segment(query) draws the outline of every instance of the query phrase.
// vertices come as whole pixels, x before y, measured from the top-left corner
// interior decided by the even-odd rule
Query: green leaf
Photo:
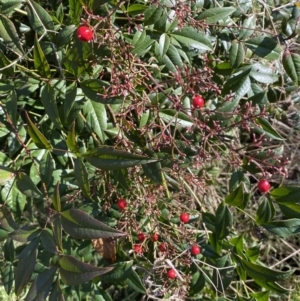
[[[68,44],[71,40],[73,36],[75,29],[76,31],[76,26],[73,24],[65,27],[60,31],[59,32],[56,36],[56,49],[59,50]]]
[[[170,44],[170,40],[169,36],[165,33],[164,33],[160,36],[159,41],[159,53],[162,58],[167,52],[169,48]]]
[[[23,55],[24,53],[18,34],[13,22],[9,19],[3,15],[0,15],[0,35],[9,48],[10,48],[15,52],[20,55]]]
[[[251,77],[255,80],[260,83],[267,84],[271,84],[277,81],[278,80],[278,76],[271,68],[259,63],[257,63],[252,65],[250,76]]]
[[[11,232],[17,229],[18,228],[18,224],[14,221],[12,214],[5,206],[2,206],[0,210],[0,222],[1,228],[5,229],[6,231]]]
[[[293,218],[295,219],[281,220],[261,224],[263,227],[272,233],[279,236],[283,238],[288,238],[299,233],[300,231],[300,219],[297,219]]]
[[[56,244],[61,251],[64,252],[64,250],[62,246],[62,233],[61,216],[59,214],[55,214],[53,218],[53,233]]]
[[[128,14],[134,16],[139,14],[144,13],[144,12],[148,7],[142,4],[141,4],[135,3],[137,4],[133,4],[128,7],[126,11]]]
[[[110,227],[96,219],[90,216],[82,211],[75,209],[71,209],[61,213],[61,220],[64,231],[70,235],[75,238],[82,239],[92,239],[112,237],[119,237],[127,234],[123,232]]]
[[[43,104],[45,110],[51,120],[58,129],[63,129],[63,126],[59,117],[59,115],[55,96],[54,87],[50,85],[52,84],[46,83],[41,89],[41,96],[40,98]]]
[[[279,58],[281,52],[281,48],[277,41],[275,39],[264,36],[260,36],[246,41],[245,44],[253,53],[262,58],[269,60],[275,60]]]
[[[244,49],[243,45],[236,40],[235,39],[232,43],[230,50],[229,57],[232,68],[237,68],[243,63],[244,59]]]
[[[102,276],[101,279],[102,281],[110,283],[120,283],[128,278],[132,271],[132,269],[133,261],[122,261],[124,262],[119,262],[112,265],[110,266],[114,269],[113,270]]]
[[[239,208],[244,209],[246,206],[249,200],[250,195],[246,193],[244,193],[243,186],[243,184],[242,184],[232,192],[225,198],[225,202],[229,205],[238,207]]]
[[[285,51],[283,55],[282,62],[284,69],[288,75],[296,85],[300,85],[300,55],[296,53],[290,53],[289,51]]]
[[[269,282],[271,282],[283,280],[288,278],[294,273],[294,269],[286,272],[277,271],[273,269],[271,269],[252,263],[241,258],[240,257],[240,261],[242,265],[246,271],[247,274],[255,280]]]
[[[251,293],[250,295],[255,298],[256,301],[268,301],[269,299],[269,295],[270,291],[261,291],[263,292]]]
[[[131,270],[131,272],[128,277],[125,281],[125,283],[135,291],[142,294],[146,294],[147,292],[147,291],[140,278],[138,274],[133,270]]]
[[[244,40],[251,36],[253,33],[256,27],[256,15],[254,14],[251,16],[250,16],[244,20],[242,26],[239,30],[239,35],[238,39],[240,40]]]
[[[14,68],[11,64],[11,63],[1,50],[0,51],[0,68],[2,69],[1,72],[2,73],[5,75],[12,77],[14,76],[14,72],[15,74]],[[0,27],[1,29],[1,25],[0,23]]]
[[[55,241],[53,235],[52,231],[48,229],[43,229],[40,236],[41,240],[41,243],[44,249],[48,252],[53,254],[57,254],[57,250]]]
[[[7,264],[1,271],[1,280],[7,294],[10,295],[14,282],[14,268],[12,264]]]
[[[42,192],[38,189],[29,176],[22,172],[18,172],[16,179],[16,185],[19,190],[25,195],[28,197],[35,198],[43,198],[43,196]]]
[[[284,139],[272,126],[265,118],[258,117],[255,119],[256,123],[256,124],[260,125],[260,127],[256,126],[254,126],[256,132],[257,132],[260,134],[264,134],[265,136],[275,140],[284,140]]]
[[[202,51],[210,51],[212,50],[212,46],[210,40],[202,33],[191,27],[185,27],[181,29],[182,30],[172,32],[170,36],[182,44],[189,47],[193,47]]]
[[[76,142],[75,122],[75,121],[74,120],[68,133],[68,134],[67,138],[66,143],[70,151],[78,156],[81,156],[80,150]]]
[[[1,6],[1,14],[6,15],[7,15],[13,12],[15,8],[20,8],[22,5],[23,0],[10,0],[6,2],[4,2]]]
[[[98,168],[104,170],[116,170],[130,167],[139,165],[146,164],[158,161],[158,159],[154,158],[153,159],[146,157],[119,150],[109,147],[102,147],[89,151],[82,155],[89,163]]]
[[[37,147],[41,149],[45,149],[52,150],[52,147],[48,140],[46,138],[39,130],[31,120],[27,112],[28,111],[25,111],[25,115],[27,123],[27,129],[30,136],[32,140],[36,145]]]
[[[106,273],[112,270],[112,267],[96,267],[85,263],[81,261],[72,256],[63,256],[59,261],[60,266],[59,269],[60,276],[63,282],[67,285],[71,286],[78,285],[91,280],[98,276]]]
[[[104,143],[105,139],[105,135],[103,131],[107,129],[107,116],[106,112],[105,107],[104,105],[98,102],[87,100],[84,105],[83,109],[83,113],[85,117],[87,123],[91,131],[95,132],[99,138],[102,143]]]
[[[25,206],[26,202],[26,196],[18,189],[15,181],[8,181],[4,186],[1,191],[1,197],[3,201],[4,199],[7,205],[12,211],[17,212],[22,212]]]
[[[300,194],[300,188],[298,187],[280,187],[273,189],[270,193],[270,194],[277,202],[285,204],[286,203],[295,203],[299,202]]]
[[[258,224],[267,223],[272,220],[275,214],[275,208],[272,202],[266,198],[265,197],[259,206],[256,213],[256,221]]]
[[[8,235],[14,240],[20,242],[26,242],[31,241],[38,237],[40,235],[41,231],[40,229],[35,226],[28,226],[26,225],[21,228],[17,229]]]
[[[85,165],[81,159],[78,158],[74,160],[75,166],[74,164],[75,177],[77,181],[78,186],[79,186],[83,193],[87,198],[91,199],[90,187],[89,182],[88,172],[85,166]]]
[[[151,163],[142,165],[143,170],[146,176],[153,181],[158,184],[163,184],[162,167],[160,162],[153,162],[155,163]]]
[[[58,181],[57,184],[56,184],[52,198],[52,202],[55,210],[59,212],[61,211],[61,203],[60,196],[59,185],[60,185]]]
[[[161,5],[157,5],[159,6],[153,4],[145,11],[144,16],[144,25],[150,25],[154,24],[160,19],[163,12],[163,8]]]
[[[42,183],[44,184],[46,188],[48,188],[52,187],[53,183],[55,186],[56,182],[54,183],[52,182],[56,180],[53,178],[53,174],[55,170],[56,166],[55,167],[55,162],[50,152],[46,151],[40,160],[39,165],[39,170]]]
[[[40,35],[41,35],[47,30],[55,31],[54,30],[54,26],[52,18],[44,8],[32,0],[27,0],[26,11],[27,12],[29,21],[33,29]]]
[[[216,218],[215,225],[216,235],[218,240],[224,239],[230,233],[233,222],[232,215],[230,211],[226,205],[222,202],[219,206],[216,212]]]
[[[33,273],[36,262],[38,250],[39,239],[34,239],[27,245],[21,253],[19,257],[18,263],[15,272],[15,292],[17,296],[21,294],[22,290],[24,289],[26,285],[29,281]]]
[[[42,76],[49,79],[50,77],[51,79],[51,74],[50,67],[44,54],[42,49],[40,45],[37,37],[35,37],[34,49],[33,50],[34,62],[34,66]]]
[[[80,83],[80,86],[83,92],[90,100],[100,103],[104,103],[103,101],[103,97],[102,97],[98,94],[101,93],[105,90],[103,89],[106,88],[110,85],[106,82],[101,80],[93,79],[88,79],[90,80],[86,80]]]
[[[27,295],[26,296],[25,301],[30,301],[45,300],[49,293],[51,289],[53,280],[54,280],[55,274],[57,270],[57,267],[53,267],[51,268],[46,270],[39,274],[38,275],[31,286]]]
[[[194,123],[191,118],[187,115],[174,109],[161,109],[159,113],[160,118],[162,118],[166,123],[170,123],[181,128],[188,128],[192,127]]]
[[[210,8],[201,13],[197,18],[197,20],[206,20],[204,21],[208,24],[216,23],[227,18],[229,16],[237,9],[233,7],[213,7],[215,8]]]
[[[9,181],[16,176],[15,170],[4,166],[0,165],[0,186],[3,185]]]
[[[251,82],[249,77],[251,70],[252,69],[249,69],[242,72],[238,72],[232,75],[232,77],[227,80],[224,86],[222,93],[223,95],[227,95],[230,93],[234,93],[234,99],[237,100],[241,99],[245,94],[247,94],[251,87]],[[224,109],[218,107],[218,111],[224,112]]]

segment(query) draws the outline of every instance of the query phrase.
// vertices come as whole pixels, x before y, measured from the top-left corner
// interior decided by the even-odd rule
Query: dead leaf
[[[111,263],[117,262],[116,261],[116,247],[115,242],[113,238],[99,238],[97,239],[92,239],[92,243],[95,250],[104,258]]]

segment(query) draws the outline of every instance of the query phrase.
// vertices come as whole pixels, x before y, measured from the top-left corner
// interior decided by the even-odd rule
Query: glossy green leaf
[[[159,41],[159,53],[162,58],[167,52],[169,48],[170,44],[170,40],[169,36],[165,33],[164,33],[160,36]]]
[[[237,8],[231,7],[212,7],[214,8],[210,8],[202,12],[197,18],[199,20],[206,20],[204,21],[208,24],[216,23],[222,20],[226,20],[226,18],[232,14],[236,9]]]
[[[127,8],[126,12],[130,15],[134,15],[133,16],[143,13],[148,7],[145,5],[137,3],[131,5]]]
[[[113,269],[112,267],[96,267],[85,263],[79,260],[72,256],[62,256],[59,261],[60,266],[59,269],[60,276],[62,280],[65,284],[70,286],[74,285],[78,285],[91,280],[100,275],[107,273]]]
[[[27,126],[28,132],[32,140],[36,145],[38,148],[42,149],[46,149],[51,150],[52,148],[51,144],[49,142],[46,138],[39,130],[31,120],[26,110],[25,113],[27,124]]]
[[[75,154],[79,156],[80,155],[80,150],[77,144],[76,139],[75,125],[75,121],[74,121],[71,126],[69,131],[68,134],[67,138],[66,143],[70,151]]]
[[[54,238],[57,246],[58,246],[59,250],[63,252],[62,239],[62,233],[61,216],[58,214],[56,214],[53,218],[53,226],[52,226]]]
[[[172,37],[182,44],[187,46],[189,47],[193,47],[202,51],[211,51],[212,47],[211,43],[207,37],[202,33],[191,27],[185,27],[178,31],[176,31],[171,33],[171,37]]]
[[[9,181],[13,178],[14,178],[16,174],[14,169],[10,168],[0,165],[0,186],[5,184],[5,183]]]
[[[32,0],[27,0],[26,11],[27,12],[30,24],[35,31],[40,35],[44,33],[45,31],[50,30],[54,30],[54,25],[53,21],[51,17],[45,9],[40,5],[34,1]]]
[[[73,24],[65,27],[60,31],[58,33],[56,37],[56,49],[58,50],[65,46],[66,45],[70,42],[74,34],[75,29],[76,31],[76,26]]]
[[[283,138],[272,126],[265,118],[257,117],[255,120],[258,125],[261,127],[255,126],[255,131],[259,133],[260,134],[264,134],[265,136],[275,140],[283,140]]]
[[[288,75],[296,85],[300,85],[300,55],[296,53],[290,53],[289,51],[285,51],[282,58],[282,62],[284,69]]]
[[[15,8],[20,8],[22,5],[23,0],[11,0],[6,2],[5,2],[1,5],[1,9],[0,10],[1,14],[6,15],[7,15],[13,12]]]
[[[145,11],[144,16],[144,24],[146,25],[150,25],[154,24],[160,19],[163,12],[163,7],[159,5],[158,6],[153,4]]]
[[[226,204],[237,207],[243,209],[245,208],[249,200],[249,194],[244,192],[243,185],[242,183],[241,185],[229,194],[225,199]]]
[[[55,161],[52,156],[50,152],[46,151],[40,160],[39,165],[39,170],[42,183],[44,184],[46,188],[48,188],[52,187],[53,184],[57,184],[55,183],[57,182],[53,183],[54,177],[53,179],[53,174],[56,168]]]
[[[246,41],[245,44],[253,53],[262,58],[269,60],[275,60],[279,58],[281,52],[281,48],[278,43],[277,40],[269,37],[264,36],[260,36]]]
[[[2,73],[8,76],[14,76],[14,68],[11,64],[10,66],[11,63],[2,51],[0,49],[0,65],[1,73]],[[0,27],[1,29],[1,25],[0,23]]]
[[[162,109],[161,111],[160,109],[159,115],[166,123],[170,123],[181,128],[189,128],[193,126],[193,122],[191,118],[187,115],[183,113],[173,109]]]
[[[135,291],[142,294],[146,294],[147,292],[147,291],[141,280],[140,276],[133,270],[132,269],[128,277],[125,281],[125,283]]]
[[[48,252],[53,254],[57,254],[57,250],[55,241],[53,235],[53,233],[48,229],[43,229],[40,236],[41,240],[41,243],[44,249]]]
[[[283,272],[272,269],[267,268],[257,264],[252,263],[243,259],[239,259],[242,265],[245,269],[248,275],[254,279],[256,280],[256,279],[260,281],[271,282],[278,281],[286,279],[291,276],[294,272],[294,270]]]
[[[49,79],[51,76],[50,67],[46,58],[41,47],[37,37],[36,36],[35,41],[33,53],[34,59],[34,65],[35,67],[42,76]]]
[[[26,196],[18,189],[15,181],[8,181],[3,187],[1,190],[1,196],[2,200],[5,200],[7,207],[14,212],[21,210],[21,212],[24,208],[26,204]]]
[[[238,39],[240,40],[244,40],[251,36],[253,34],[256,27],[256,16],[254,13],[253,15],[246,18],[243,22],[242,26],[239,31],[239,35]]]
[[[251,82],[249,77],[251,70],[252,69],[249,69],[242,72],[236,72],[238,73],[232,75],[232,77],[227,80],[224,86],[222,93],[223,95],[227,95],[230,93],[234,93],[234,99],[237,100],[241,99],[245,94],[247,94],[251,87]],[[224,112],[224,109],[218,107],[218,111]]]
[[[271,84],[277,81],[278,79],[278,77],[271,67],[266,67],[268,66],[258,63],[252,65],[250,76],[251,77],[257,81],[257,82],[265,84]]]
[[[51,268],[46,270],[38,275],[31,286],[27,295],[26,296],[25,301],[30,301],[45,300],[49,293],[51,289],[54,278],[57,270],[57,267],[53,267]]]
[[[55,96],[54,88],[51,84],[47,83],[42,87],[41,92],[41,96],[40,98],[43,104],[45,110],[51,120],[58,129],[62,129],[63,127],[59,115],[56,101]]]
[[[110,266],[113,267],[112,271],[109,272],[101,277],[101,280],[105,282],[111,283],[111,282],[115,283],[119,283],[127,279],[131,273],[132,271],[132,269],[133,261],[122,261],[124,262],[119,262],[112,265]]]
[[[243,45],[236,40],[235,39],[232,43],[230,50],[229,56],[230,60],[230,63],[233,68],[237,68],[243,63],[244,59],[244,49]]]
[[[195,264],[192,264],[191,267],[191,276],[192,276],[190,284],[189,295],[192,296],[197,294],[202,291],[205,286],[205,278],[203,274]]]
[[[105,135],[103,131],[107,129],[107,114],[104,105],[95,101],[87,100],[84,105],[83,109],[83,113],[85,117],[87,123],[90,130],[96,133],[102,143],[104,143],[105,139]]]
[[[256,214],[256,221],[258,224],[267,223],[272,220],[275,214],[275,208],[272,202],[266,198],[264,198],[258,208]]]
[[[26,225],[22,227],[18,229],[17,229],[8,235],[14,240],[20,242],[26,242],[31,241],[38,237],[40,235],[41,231],[40,229],[34,226],[28,226]]]
[[[77,181],[78,186],[79,186],[83,193],[87,198],[91,199],[90,187],[89,182],[88,172],[85,166],[85,165],[81,159],[75,159],[74,162],[75,163],[74,165],[75,177]]]
[[[222,202],[219,206],[216,212],[215,230],[216,232],[217,239],[224,239],[230,233],[233,222],[232,214],[231,213],[227,206]]]
[[[61,201],[60,196],[59,185],[60,185],[58,181],[57,184],[56,184],[52,198],[52,202],[55,210],[59,212],[61,211]]]
[[[20,55],[24,53],[22,45],[21,45],[19,36],[13,22],[5,16],[1,14],[0,19],[0,36],[4,41],[7,45],[10,48],[15,52]]]
[[[89,163],[98,168],[104,170],[116,170],[130,167],[139,165],[146,164],[158,161],[158,159],[154,158],[152,159],[144,156],[138,155],[108,147],[102,147],[89,151],[82,155]]]
[[[1,280],[7,294],[10,295],[11,292],[13,287],[14,281],[14,268],[12,264],[8,264],[2,269],[1,274]]]
[[[300,194],[300,188],[298,187],[280,187],[273,189],[270,193],[271,195],[277,202],[285,204],[286,203],[295,203],[299,202]]]
[[[0,212],[0,222],[1,228],[5,229],[7,231],[11,232],[17,229],[18,228],[18,224],[15,221],[12,214],[7,207],[3,206],[2,205]]]
[[[288,238],[299,233],[300,231],[300,219],[298,219],[294,218],[294,219],[283,220],[279,220],[261,224],[263,227],[272,233],[279,236],[283,238]]]
[[[268,301],[269,299],[269,295],[270,291],[261,291],[263,292],[251,293],[251,296],[255,298],[256,301]]]
[[[16,185],[17,187],[20,191],[21,192],[28,197],[35,198],[43,198],[43,196],[42,192],[38,189],[29,176],[22,172],[20,172],[17,174],[16,181]]]
[[[21,253],[19,257],[18,263],[15,272],[15,291],[16,295],[20,295],[22,291],[31,278],[36,262],[38,250],[39,239],[34,239],[27,245]]]
[[[75,238],[82,239],[92,239],[112,237],[119,237],[127,234],[123,232],[110,227],[80,210],[76,209],[71,209],[66,211],[61,212],[61,220],[64,231],[70,235]]]

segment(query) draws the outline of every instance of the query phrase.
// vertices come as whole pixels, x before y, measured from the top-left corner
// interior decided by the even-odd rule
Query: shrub
[[[300,81],[300,57],[294,45],[298,37],[299,4],[256,1],[180,1],[175,0],[143,1],[76,0],[62,1],[3,1],[0,5],[0,66],[1,120],[0,183],[1,187],[0,236],[2,241],[1,280],[7,294],[30,300],[126,300],[137,300],[142,296],[179,300],[266,300],[290,295],[293,270],[276,270],[261,259],[262,241],[258,242],[250,235],[256,227],[273,238],[284,240],[299,232],[299,187],[279,186],[275,176],[286,176],[288,159],[284,157],[284,139],[272,122],[285,117],[285,110],[279,103],[291,98],[295,102],[299,101],[296,91]],[[271,182],[272,189],[264,194],[257,192],[257,184],[262,178]],[[91,29],[87,38],[78,37],[78,27]],[[190,251],[192,245],[198,245],[202,253],[192,257]],[[180,223],[182,211],[189,216],[188,224]],[[158,244],[168,245],[166,252],[159,252]],[[137,233],[145,234],[145,240],[138,238]],[[159,236],[149,239],[154,232]]]

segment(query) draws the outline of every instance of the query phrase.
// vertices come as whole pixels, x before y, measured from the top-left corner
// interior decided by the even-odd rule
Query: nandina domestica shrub
[[[298,282],[293,273],[298,260],[295,250],[299,225],[299,186],[290,184],[298,178],[297,169],[288,171],[294,164],[300,118],[297,106],[299,102],[300,57],[297,51],[299,7],[296,1],[219,1],[139,0],[125,1],[71,0],[65,1],[17,0],[0,2],[0,109],[0,228],[1,254],[0,265],[3,300],[109,300],[115,299],[209,300],[297,300]]]

